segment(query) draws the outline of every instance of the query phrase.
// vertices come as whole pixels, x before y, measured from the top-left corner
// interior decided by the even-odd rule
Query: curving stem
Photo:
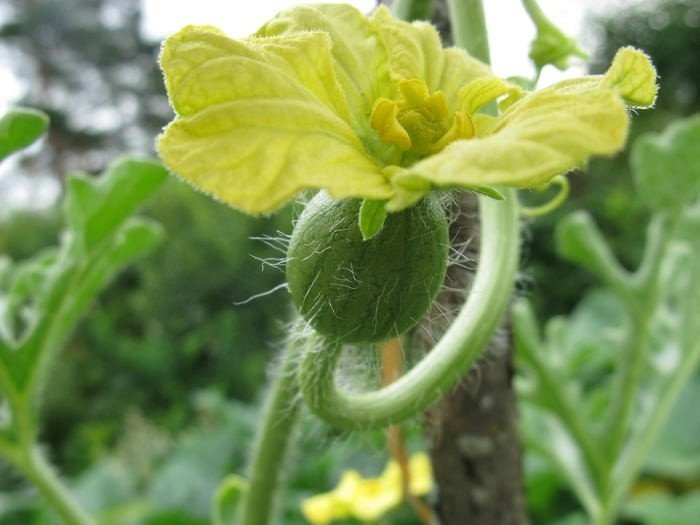
[[[312,411],[331,425],[343,429],[360,429],[386,426],[408,418],[422,411],[443,393],[453,387],[472,365],[489,340],[502,318],[509,303],[517,270],[520,243],[517,202],[514,189],[505,189],[503,202],[486,197],[479,197],[482,234],[481,256],[474,282],[466,302],[450,327],[433,349],[412,369],[398,380],[383,388],[370,393],[349,393],[338,388],[335,381],[335,370],[342,346],[324,340],[318,336],[317,344],[309,345],[301,364],[300,381],[304,400]]]

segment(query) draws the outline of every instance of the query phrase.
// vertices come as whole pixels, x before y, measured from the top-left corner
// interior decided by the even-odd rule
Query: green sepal
[[[15,152],[23,149],[29,146],[37,140],[46,130],[49,124],[49,119],[47,115],[40,111],[28,108],[13,108],[0,118],[0,160]]]
[[[380,232],[387,216],[386,200],[374,200],[364,199],[359,211],[359,225],[362,235],[363,240],[366,241],[370,239]]]
[[[499,191],[493,187],[487,186],[477,186],[467,189],[470,191],[477,194],[489,197],[490,198],[501,201],[505,199],[505,196]]]

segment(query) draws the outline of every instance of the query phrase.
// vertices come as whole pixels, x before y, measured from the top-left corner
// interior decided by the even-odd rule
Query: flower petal
[[[639,108],[647,108],[653,106],[658,89],[656,71],[650,59],[643,51],[630,47],[624,47],[617,52],[608,71],[603,75],[587,76],[561,81],[540,91],[556,91],[570,93],[583,93],[598,89],[611,89],[620,95],[628,106]]]
[[[179,117],[166,128],[158,143],[159,153],[170,168],[192,184],[219,199],[248,213],[260,213],[274,210],[304,188],[325,188],[335,197],[360,196],[370,198],[387,198],[389,186],[351,127],[346,103],[335,77],[330,51],[330,38],[325,33],[309,32],[279,37],[255,38],[239,41],[231,40],[215,28],[190,26],[169,38],[164,44],[161,59],[169,96]]]
[[[361,480],[357,486],[351,504],[350,514],[354,517],[366,522],[375,522],[390,510],[398,505],[402,499],[402,490],[400,479],[395,482],[387,482],[382,478],[367,478]]]
[[[425,191],[420,186],[427,183],[433,186],[473,188],[477,186],[503,185],[525,187],[540,184],[583,163],[590,155],[611,155],[624,146],[629,124],[625,106],[616,92],[604,88],[583,93],[570,94],[554,90],[544,90],[526,97],[512,106],[500,117],[494,120],[481,137],[454,142],[438,154],[420,161],[405,171],[396,174],[392,179],[397,194],[387,206],[393,210],[401,209],[416,201],[417,192]]]
[[[352,6],[340,4],[318,4],[297,6],[278,15],[259,29],[256,35],[261,36],[290,35],[308,31],[321,31],[328,35],[332,43],[331,53],[333,58],[336,76],[349,106],[354,129],[361,134],[373,133],[367,122],[367,117],[370,113],[375,100],[382,97],[392,98],[395,89],[389,77],[386,53],[376,37],[366,17],[358,10]]]
[[[443,48],[436,28],[428,23],[419,21],[410,23],[395,19],[384,6],[380,6],[373,14],[370,20],[387,50],[391,75],[394,80],[419,79],[425,81],[431,94],[437,91],[443,92],[451,112],[457,110],[458,93],[463,86],[470,81],[490,74],[489,67],[471,56],[462,49],[454,48]]]
[[[411,475],[410,482],[410,492],[414,495],[422,496],[427,494],[432,490],[433,482],[433,474],[430,459],[426,453],[418,453],[411,456],[409,466]]]
[[[160,156],[173,171],[198,188],[235,207],[252,214],[273,211],[304,188],[325,188],[334,198],[355,197],[381,199],[390,197],[390,187],[379,169],[365,153],[361,144],[348,125],[321,105],[294,99],[275,99],[262,98],[231,101],[208,107],[194,115],[177,119],[167,127],[157,143]]]
[[[440,81],[444,67],[444,54],[440,38],[434,26],[426,22],[419,21],[410,23],[394,18],[385,6],[381,6],[370,16],[370,22],[379,35],[388,52],[390,72],[394,80],[419,79],[425,81],[431,93],[440,89]]]
[[[191,115],[208,106],[222,102],[248,98],[297,98],[301,100],[313,100],[325,105],[344,120],[348,120],[348,111],[344,97],[336,80],[330,52],[331,46],[330,38],[325,33],[309,32],[283,37],[259,39],[255,38],[238,41],[229,38],[217,29],[209,26],[188,26],[166,40],[162,49],[160,61],[165,77],[168,96],[179,115]]]
[[[457,111],[459,103],[459,92],[468,83],[478,78],[491,75],[491,72],[488,66],[475,58],[470,56],[467,52],[459,48],[448,48],[444,50],[444,65],[439,85],[441,90],[446,97],[448,108],[452,111]]]
[[[519,97],[523,91],[516,86],[496,77],[482,77],[469,82],[466,86],[460,90],[459,95],[461,107],[462,111],[470,115],[474,114],[482,107],[492,101],[506,94],[512,94]]]
[[[302,501],[301,507],[302,513],[307,520],[313,525],[327,525],[336,520],[343,519],[350,516],[345,504],[339,502],[333,492],[313,496]]]
[[[637,107],[650,107],[654,104],[658,89],[656,71],[649,57],[641,51],[631,47],[625,47],[618,50],[609,69],[603,77],[602,86],[614,89],[623,97],[628,106]]]

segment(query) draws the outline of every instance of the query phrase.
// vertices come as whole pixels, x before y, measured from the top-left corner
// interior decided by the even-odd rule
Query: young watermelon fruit
[[[429,308],[444,280],[448,257],[448,228],[444,211],[435,197],[429,196],[413,207],[398,213],[389,214],[380,232],[368,240],[363,240],[358,221],[361,201],[353,199],[333,200],[324,192],[319,192],[307,205],[296,224],[290,240],[286,270],[287,279],[293,302],[301,314],[317,332],[340,343],[367,343],[384,341],[404,333],[416,325]]]

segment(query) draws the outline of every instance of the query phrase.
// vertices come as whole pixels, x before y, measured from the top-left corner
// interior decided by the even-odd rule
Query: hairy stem
[[[268,394],[264,411],[254,443],[248,474],[248,488],[241,503],[236,521],[230,525],[264,525],[268,523],[273,513],[280,477],[298,413],[299,405],[297,368],[299,355],[302,343],[298,340],[293,340],[288,343],[276,374],[275,380]],[[293,328],[293,337],[297,337],[297,331]]]
[[[96,525],[96,523],[77,502],[35,445],[25,447],[15,464],[20,471],[34,484],[50,507],[57,512],[66,525]]]

